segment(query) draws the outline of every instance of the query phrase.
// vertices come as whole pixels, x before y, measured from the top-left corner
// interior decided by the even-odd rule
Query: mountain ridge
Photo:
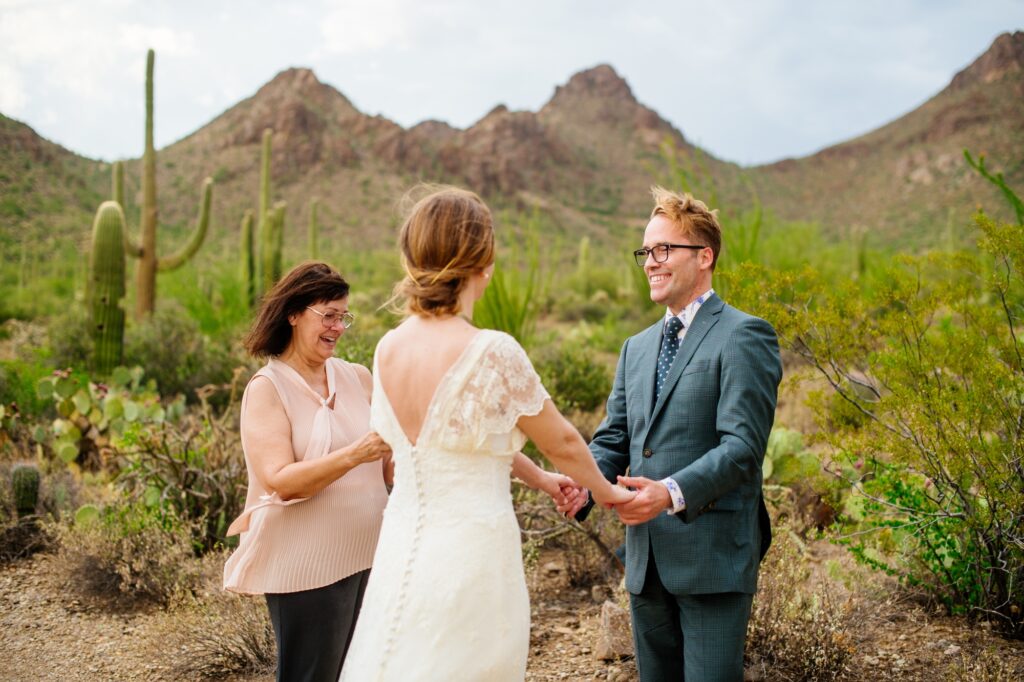
[[[961,162],[962,148],[989,155],[990,165],[1004,169],[1011,184],[1024,182],[1024,113],[1018,103],[1024,94],[1024,32],[1002,33],[976,60],[953,76],[949,84],[918,108],[874,130],[802,157],[747,168],[725,161],[689,143],[682,131],[636,99],[628,83],[609,64],[599,64],[570,76],[537,111],[515,111],[499,103],[466,129],[429,119],[406,128],[382,116],[361,113],[340,90],[320,81],[310,68],[284,68],[260,88],[189,135],[159,151],[158,177],[162,218],[171,239],[186,230],[193,217],[199,184],[206,175],[214,176],[214,238],[229,239],[245,209],[256,207],[260,140],[266,127],[274,130],[272,172],[276,198],[288,201],[288,224],[304,224],[306,205],[316,196],[327,238],[371,248],[389,245],[394,236],[396,198],[417,181],[449,182],[474,188],[500,209],[541,210],[567,235],[620,243],[645,221],[651,185],[677,183],[673,168],[687,168],[692,184],[717,195],[722,205],[740,209],[756,200],[785,220],[817,221],[833,236],[867,232],[898,244],[928,244],[952,222],[963,225],[979,199],[997,196]],[[29,194],[50,182],[69,183],[67,173],[79,174],[83,199],[109,191],[98,177],[107,165],[37,143],[52,155],[38,164],[54,172],[41,174]],[[128,214],[134,213],[140,161],[127,161]],[[0,213],[4,233],[25,222],[26,216]],[[5,117],[0,133],[10,138],[13,124]],[[12,176],[11,161],[0,164],[2,177]],[[82,200],[68,207],[68,212],[82,211]]]

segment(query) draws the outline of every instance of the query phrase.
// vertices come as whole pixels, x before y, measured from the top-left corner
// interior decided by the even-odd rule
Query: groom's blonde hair
[[[402,263],[407,275],[396,287],[394,300],[403,299],[405,313],[433,316],[452,315],[460,312],[458,299],[469,277],[479,272],[494,262],[495,247],[491,212],[481,198],[473,192],[452,186],[420,185],[407,194],[404,200],[408,205],[417,195],[422,196],[413,204],[400,230],[399,241]]]
[[[697,244],[709,247],[713,250],[712,271],[716,265],[721,249],[722,240],[721,227],[717,218],[718,210],[712,210],[703,202],[686,193],[680,194],[655,185],[651,190],[655,203],[650,218],[660,215],[674,223],[684,237],[692,240]]]

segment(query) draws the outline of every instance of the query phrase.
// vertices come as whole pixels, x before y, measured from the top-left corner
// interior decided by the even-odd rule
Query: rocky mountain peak
[[[558,87],[552,101],[561,97],[591,97],[612,100],[627,101],[631,103],[637,102],[627,82],[608,64],[602,64],[573,75],[565,86]]]
[[[1004,33],[997,37],[988,50],[979,57],[970,65],[955,76],[950,85],[954,90],[979,83],[992,83],[1012,74],[1019,76],[1024,73],[1024,31],[1017,31],[1013,33]]]

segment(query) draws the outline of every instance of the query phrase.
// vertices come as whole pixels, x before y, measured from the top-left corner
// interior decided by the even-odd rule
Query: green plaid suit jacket
[[[726,305],[716,294],[701,306],[686,334],[657,402],[654,398],[655,370],[661,343],[663,320],[627,340],[622,348],[605,417],[589,445],[599,467],[609,482],[626,473],[656,480],[672,477],[679,484],[688,506],[677,515],[660,514],[646,523],[626,528],[626,588],[634,594],[641,592],[651,549],[661,581],[672,594],[755,593],[758,565],[770,540],[770,527],[761,492],[763,458],[773,421],[782,371],[775,331],[767,322]]]

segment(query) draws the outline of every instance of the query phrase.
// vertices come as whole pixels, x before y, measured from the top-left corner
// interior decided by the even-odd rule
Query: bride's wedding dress
[[[375,361],[370,425],[394,449],[395,485],[384,513],[383,524],[359,619],[341,676],[343,682],[390,680],[507,680],[520,682],[524,679],[529,642],[530,612],[521,556],[520,533],[510,497],[510,470],[513,454],[523,446],[527,437],[515,426],[520,416],[539,414],[547,394],[523,349],[506,333],[484,330],[477,332],[437,386],[415,445],[400,427],[380,381]]]

